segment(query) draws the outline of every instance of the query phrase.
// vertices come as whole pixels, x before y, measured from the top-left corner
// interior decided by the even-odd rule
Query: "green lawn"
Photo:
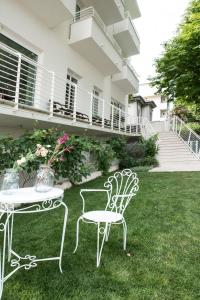
[[[72,254],[75,244],[75,223],[81,211],[81,201],[79,195],[80,187],[75,187],[65,192],[65,197],[69,210],[69,214],[63,260],[63,267],[64,273],[60,274],[57,262],[40,263],[37,268],[27,271],[21,269],[5,283],[3,300],[113,300],[172,299],[176,300],[183,299],[188,300],[200,299],[200,172],[174,173],[150,173],[142,172],[138,174],[140,179],[140,190],[137,196],[127,209],[126,216],[128,228],[128,241],[126,253],[122,248],[122,228],[118,225],[112,229],[109,242],[104,247],[100,268],[96,269],[96,225],[88,224],[81,225],[80,238],[80,245],[76,254]],[[32,216],[15,217],[14,249],[21,251],[20,253],[54,255],[59,246],[57,241],[60,236],[62,222],[60,209],[47,214],[40,214]],[[95,209],[104,205],[104,200],[101,195],[96,194],[88,199],[88,208]],[[86,188],[103,188],[104,177],[80,186]]]

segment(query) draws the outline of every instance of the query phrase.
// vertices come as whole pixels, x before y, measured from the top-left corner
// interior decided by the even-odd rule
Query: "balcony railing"
[[[93,7],[89,7],[87,8],[82,10],[76,13],[73,19],[73,23],[80,21],[81,21],[90,17],[92,17],[99,26],[111,43],[120,56],[122,56],[122,51],[120,47],[116,41],[113,37],[109,32],[106,25],[105,24],[102,19]]]
[[[101,98],[88,91],[83,89],[78,85],[70,81],[59,76],[52,71],[45,68],[41,65],[31,60],[25,56],[0,43],[0,101],[1,105],[14,107],[16,110],[27,111],[35,111],[40,113],[44,113],[52,117],[51,122],[54,117],[59,118],[62,125],[64,120],[68,120],[67,124],[73,126],[74,122],[85,123],[87,128],[93,127],[97,128],[97,126],[112,131],[116,131],[133,135],[141,133],[140,123],[134,121],[131,116],[121,109],[113,105]]]

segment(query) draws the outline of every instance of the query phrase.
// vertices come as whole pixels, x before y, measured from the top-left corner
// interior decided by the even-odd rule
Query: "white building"
[[[145,120],[152,121],[153,116],[153,112],[156,107],[156,105],[154,101],[146,101],[143,97],[139,96],[133,96],[129,98],[129,100],[128,111],[131,116],[133,120],[137,120],[138,123],[140,123],[142,119]]]
[[[130,124],[135,122],[128,114],[128,94],[138,92],[138,78],[133,68],[129,63],[129,57],[139,53],[140,41],[132,20],[140,16],[137,0],[60,0],[0,0],[0,134],[5,133],[19,134],[26,128],[57,126],[61,128],[67,128],[67,132],[82,133],[84,129],[91,134],[109,135],[114,133],[128,135],[133,135]]]
[[[144,83],[139,85],[139,93],[148,103],[149,101],[151,102],[153,101],[156,105],[152,112],[152,120],[150,121],[164,121],[167,115],[168,111],[170,111],[173,107],[172,108],[172,103],[168,103],[167,100],[167,98],[161,95],[157,95],[156,93],[156,89],[151,87],[149,84],[150,83]]]

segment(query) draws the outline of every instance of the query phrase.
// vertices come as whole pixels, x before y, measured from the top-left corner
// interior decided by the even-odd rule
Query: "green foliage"
[[[100,141],[96,141],[94,145],[93,144],[93,149],[94,157],[96,158],[98,170],[102,171],[103,175],[105,175],[107,174],[112,162],[115,157],[116,159],[116,155],[113,149],[112,148],[108,143],[104,143]]]
[[[192,103],[196,105],[200,111],[200,47],[199,43],[200,39],[200,0],[192,0],[186,12],[184,19],[177,32],[176,36],[166,43],[164,45],[164,52],[162,56],[156,59],[155,64],[157,75],[152,79],[152,85],[157,87],[159,93],[168,96],[168,100],[180,100],[184,103]]]
[[[146,140],[142,138],[137,142],[129,144],[126,147],[126,151],[123,156],[123,157],[120,162],[120,169],[137,167],[142,166],[156,166],[158,165],[158,161],[155,157],[158,151],[157,146],[157,135],[155,135]]]
[[[117,158],[121,158],[121,156],[123,152],[124,148],[126,144],[126,142],[125,138],[121,137],[115,137],[111,138],[108,142],[108,143],[111,147],[115,153],[115,154]]]
[[[125,142],[123,139],[119,138],[112,139],[106,142],[105,141],[101,141],[83,136],[80,137],[72,135],[66,143],[66,147],[72,147],[71,152],[64,152],[62,156],[62,160],[58,160],[54,162],[53,167],[56,179],[63,178],[68,178],[72,183],[81,182],[83,177],[85,177],[90,174],[91,168],[85,161],[85,153],[92,153],[95,159],[94,163],[97,165],[98,170],[101,170],[106,175],[112,162],[115,158],[119,157]],[[16,139],[10,137],[2,138],[0,140],[0,172],[4,171],[7,168],[12,168],[16,161],[30,153],[35,153],[37,144],[40,144],[45,147],[50,147],[49,154],[54,149],[55,143],[59,137],[65,133],[53,128],[53,129],[41,130],[35,130],[31,132],[28,132]],[[23,165],[24,173],[24,178],[30,179],[30,174],[34,173],[39,167],[39,165],[45,162],[44,158],[35,156],[34,159],[27,160],[26,164]]]
[[[35,153],[37,144],[40,144],[44,146],[50,145],[50,146],[54,147],[56,140],[64,133],[54,129],[48,129],[46,130],[36,130],[32,132],[28,132],[23,135],[18,139],[8,138],[4,138],[0,139],[0,169],[2,172],[5,168],[12,167],[15,161],[30,152]],[[90,148],[90,142],[84,137],[77,137],[71,136],[68,142],[67,141],[67,146],[72,146],[73,148],[71,152],[64,152],[62,157],[63,161],[56,161],[53,166],[57,180],[59,177],[68,178],[73,182],[77,182],[81,181],[82,177],[86,177],[89,173],[89,171],[84,163],[84,158],[83,151],[88,151]],[[36,157],[36,159],[27,162],[25,169],[26,173],[29,174],[37,170],[40,164],[44,162],[44,158],[40,157]],[[9,159],[4,160],[7,156]]]
[[[144,144],[145,153],[145,157],[155,157],[155,156],[158,152],[157,143],[157,139],[158,139],[157,135],[155,135],[151,137],[150,138],[145,140],[144,138],[142,141],[143,146]]]
[[[199,135],[200,135],[200,123],[195,122],[191,122],[191,123],[186,124],[195,132]]]

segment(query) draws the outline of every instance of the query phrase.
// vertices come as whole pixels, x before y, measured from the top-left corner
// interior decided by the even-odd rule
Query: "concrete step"
[[[188,149],[185,147],[167,147],[169,148],[165,147],[160,147],[159,149],[159,153],[164,152],[188,152],[190,153],[189,149]]]
[[[178,137],[167,137],[169,138],[165,137],[166,138],[162,137],[164,138],[159,138],[159,141],[162,141],[160,142],[165,141],[163,142],[167,141],[169,144],[170,141],[173,142],[175,141],[182,142]]]
[[[165,158],[167,159],[161,159],[159,160],[159,164],[162,165],[163,163],[168,164],[172,163],[181,162],[185,164],[187,164],[191,162],[195,162],[196,161],[194,157],[194,159],[191,158],[191,159],[186,158],[188,159],[178,158],[174,159],[170,158]]]
[[[184,158],[186,159],[191,157],[193,158],[194,156],[194,158],[196,157],[189,153],[179,153],[181,154],[177,153],[172,153],[174,154],[170,153],[159,153],[157,156],[158,159],[169,158],[175,158],[173,159],[178,158],[182,157],[180,158]]]

